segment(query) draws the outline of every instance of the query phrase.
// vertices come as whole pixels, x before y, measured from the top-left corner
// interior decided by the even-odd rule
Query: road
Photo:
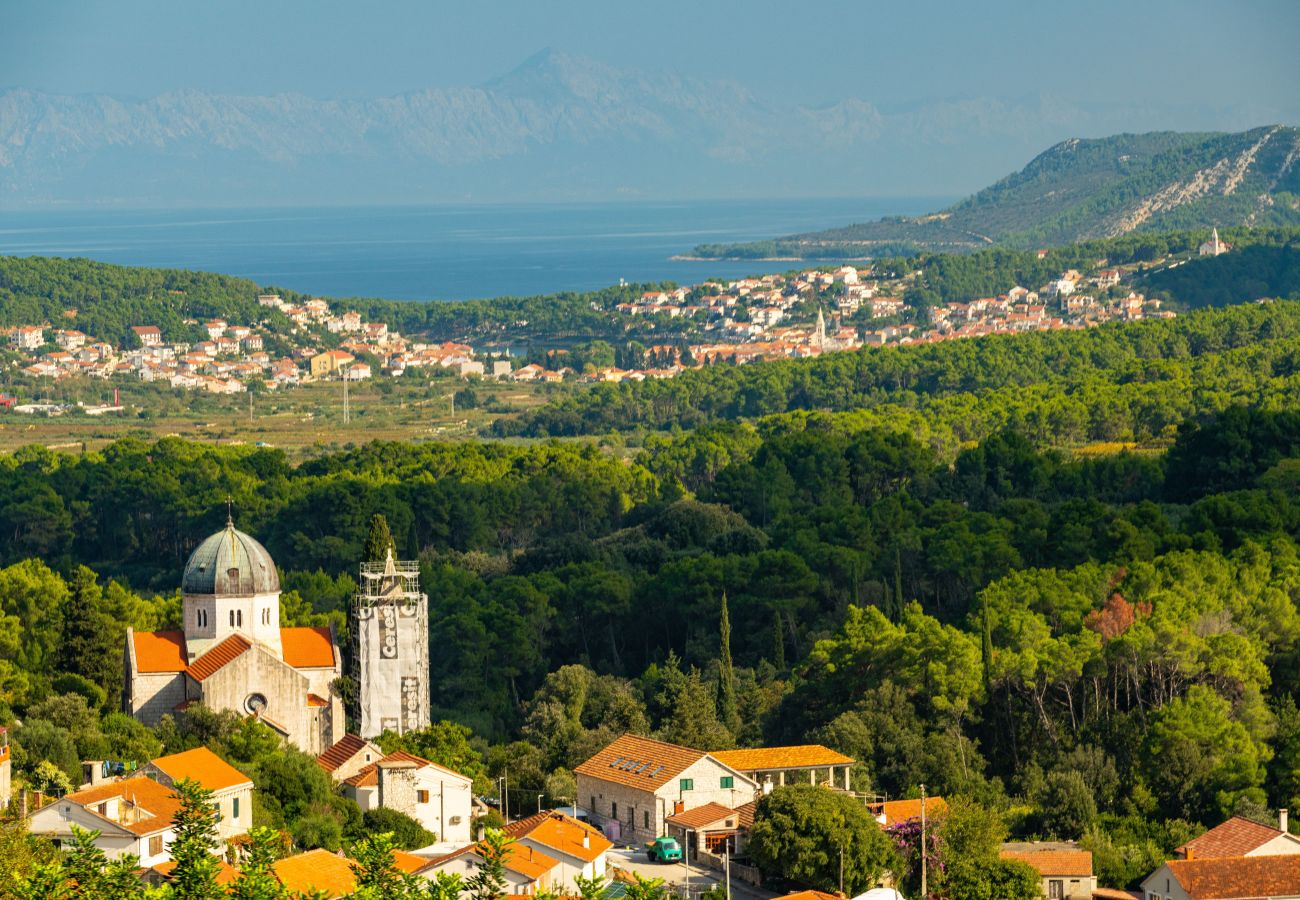
[[[644,851],[615,847],[608,851],[609,865],[640,875],[644,878],[661,878],[668,886],[681,886],[686,882],[687,867],[682,863],[665,864],[648,862]],[[693,897],[703,886],[712,887],[722,883],[723,873],[708,867],[693,863],[689,868]],[[779,895],[732,878],[732,900],[771,900]]]

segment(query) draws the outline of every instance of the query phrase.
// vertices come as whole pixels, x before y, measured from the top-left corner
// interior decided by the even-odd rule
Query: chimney
[[[1279,826],[1279,830],[1283,832],[1288,832],[1288,808],[1282,808],[1278,810]]]
[[[585,829],[583,832],[583,838],[582,845],[584,849],[590,849],[590,834]]]

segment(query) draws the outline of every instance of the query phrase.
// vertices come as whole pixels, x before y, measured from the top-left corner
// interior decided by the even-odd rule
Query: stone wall
[[[417,764],[406,761],[382,761],[377,764],[378,796],[378,803],[380,807],[398,811],[414,818],[416,812]]]

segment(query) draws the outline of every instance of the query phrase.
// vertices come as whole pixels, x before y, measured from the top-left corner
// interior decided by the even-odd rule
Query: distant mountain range
[[[1165,132],[1118,135],[1096,140],[1067,139],[1041,154],[1022,169],[941,212],[917,217],[898,217],[752,244],[696,248],[701,255],[718,257],[791,256],[868,256],[917,248],[961,251],[996,245],[1024,248],[1119,236],[1137,230],[1174,230],[1246,225],[1300,225],[1300,128],[1270,125],[1235,134]]]
[[[558,52],[544,51],[499,78],[475,87],[433,88],[389,98],[321,99],[299,95],[235,96],[184,91],[138,100],[99,95],[54,95],[18,88],[0,92],[0,208],[102,205],[150,206],[404,203],[450,201],[658,199],[689,197],[893,196],[952,196],[1006,171],[1010,163],[1067,134],[1095,134],[1192,122],[1235,123],[1249,111],[1086,106],[1049,97],[943,99],[892,110],[855,97],[818,107],[771,103],[736,84],[630,71]]]

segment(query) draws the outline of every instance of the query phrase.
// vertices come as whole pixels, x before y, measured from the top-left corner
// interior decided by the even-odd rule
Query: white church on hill
[[[182,578],[183,626],[180,631],[126,632],[126,711],[147,725],[156,725],[163,715],[181,713],[192,703],[257,717],[303,751],[317,755],[334,745],[346,732],[344,705],[333,684],[343,673],[342,657],[332,628],[280,628],[280,584],[275,564],[263,546],[228,520],[226,528],[206,538],[190,556]]]

